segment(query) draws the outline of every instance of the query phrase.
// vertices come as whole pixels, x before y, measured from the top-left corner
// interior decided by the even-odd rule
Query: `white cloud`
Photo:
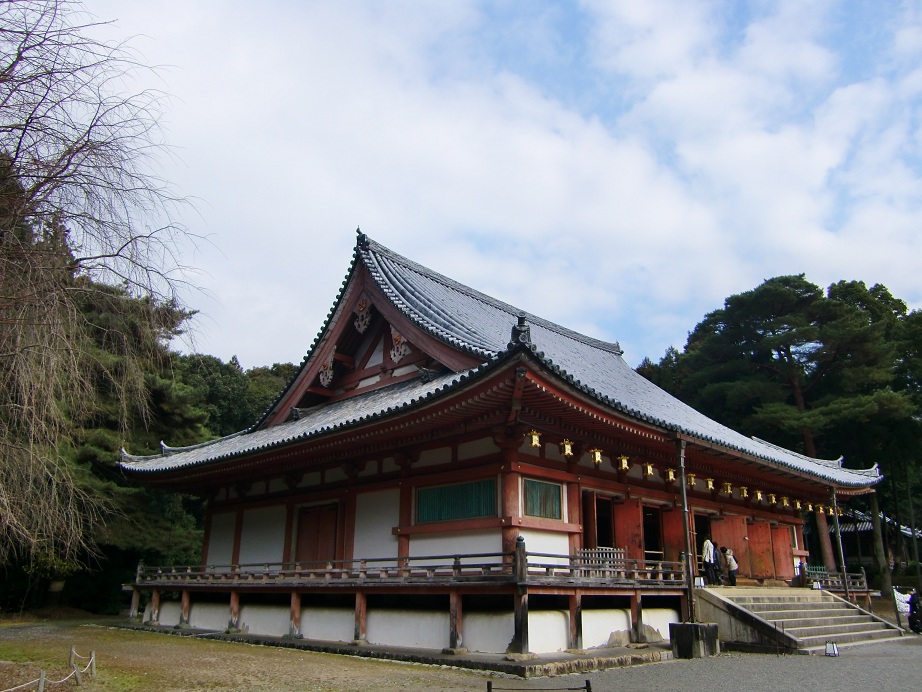
[[[192,305],[202,310],[197,348],[225,359],[236,353],[245,367],[301,358],[321,325],[348,267],[356,226],[395,250],[501,299],[597,337],[621,340],[632,364],[678,344],[705,312],[772,275],[804,272],[818,284],[850,278],[888,284],[894,294],[918,306],[922,296],[917,280],[920,163],[919,96],[922,80],[911,58],[920,20],[885,2],[880,25],[898,27],[868,74],[854,78],[829,29],[837,19],[837,4],[789,2],[745,5],[699,2],[584,2],[578,10],[556,5],[525,7],[507,3],[243,3],[226,1],[144,3],[92,0],[89,8],[102,18],[119,17],[122,32],[147,34],[138,44],[151,62],[175,65],[164,76],[174,100],[169,110],[170,139],[179,148],[183,165],[164,164],[178,188],[203,200],[188,224],[214,241],[192,257],[213,297],[195,296]]]

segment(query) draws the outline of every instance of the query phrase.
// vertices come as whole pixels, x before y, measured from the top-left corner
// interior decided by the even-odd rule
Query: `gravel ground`
[[[122,630],[78,620],[59,621],[0,621],[0,691],[36,678],[39,667],[47,670],[50,679],[59,679],[68,673],[65,663],[72,643],[79,654],[98,653],[98,677],[84,680],[83,690],[129,690],[166,692],[184,690],[315,690],[319,691],[398,690],[485,690],[488,679],[493,681],[494,689],[529,689],[578,688],[589,678],[594,692],[622,692],[626,690],[706,690],[710,692],[773,691],[794,689],[881,692],[922,688],[922,637],[909,635],[898,640],[842,649],[840,657],[727,654],[705,660],[675,661],[593,673],[526,680],[444,668],[390,662]]]

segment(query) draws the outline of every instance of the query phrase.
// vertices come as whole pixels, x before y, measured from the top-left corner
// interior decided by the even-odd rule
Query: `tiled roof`
[[[206,463],[226,460],[282,446],[386,416],[390,413],[419,403],[446,389],[450,388],[467,377],[466,373],[452,373],[424,382],[419,380],[407,381],[328,404],[301,411],[297,420],[290,420],[278,425],[255,431],[247,431],[189,447],[173,448],[164,446],[161,455],[137,456],[122,452],[122,465],[134,471],[150,472],[174,470]]]
[[[763,441],[747,437],[710,419],[666,392],[633,370],[623,358],[619,345],[590,338],[559,326],[478,292],[406,259],[366,237],[360,237],[358,252],[381,289],[403,313],[423,330],[466,351],[490,357],[507,350],[511,328],[520,313],[526,316],[533,348],[546,364],[599,401],[635,418],[754,456],[784,467],[811,474],[838,484],[855,487],[865,486],[879,478],[877,467],[858,471],[842,468],[842,460],[816,460]]]
[[[530,333],[530,349],[552,371],[602,404],[636,419],[710,443],[762,459],[770,465],[802,473],[845,487],[866,487],[881,479],[876,466],[865,470],[843,469],[842,460],[815,460],[761,440],[747,437],[726,427],[691,408],[635,372],[623,358],[619,345],[584,336],[476,291],[397,254],[360,233],[350,274],[358,262],[364,265],[381,291],[405,316],[426,333],[458,349],[490,361],[509,351],[511,328],[523,314]],[[436,383],[398,385],[321,407],[306,419],[246,433],[183,452],[123,463],[133,469],[163,469],[165,460],[170,458],[169,468],[236,456],[360,421],[367,417],[383,415]],[[437,380],[441,386],[453,386],[458,374]]]

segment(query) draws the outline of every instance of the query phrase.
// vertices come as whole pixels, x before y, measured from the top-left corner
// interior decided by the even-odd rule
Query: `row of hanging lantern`
[[[738,486],[739,498],[744,500],[752,498],[753,503],[767,503],[774,506],[801,511],[814,512],[831,516],[836,512],[841,517],[843,512],[841,507],[803,501],[756,489],[751,492],[747,486]],[[631,460],[626,454],[612,456],[612,467],[620,473],[627,473],[631,467]],[[559,453],[567,459],[575,455],[574,442],[565,438],[558,443]],[[595,467],[600,469],[603,459],[603,450],[599,448],[592,448],[586,451]],[[650,480],[656,473],[654,464],[650,462],[641,462],[642,477]],[[541,446],[541,433],[532,429],[527,435],[530,446],[536,448]],[[663,472],[663,480],[669,484],[677,481],[677,468],[665,468]],[[711,492],[718,492],[715,479],[708,477],[701,480],[706,491]],[[719,492],[729,497],[733,496],[733,486],[731,482],[723,481]],[[699,480],[695,473],[686,473],[686,481],[689,489],[695,489]]]

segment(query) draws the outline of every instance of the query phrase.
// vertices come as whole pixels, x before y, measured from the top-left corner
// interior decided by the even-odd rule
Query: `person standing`
[[[706,536],[702,545],[702,558],[706,582],[711,585],[715,584],[719,584],[716,568],[715,547],[709,536]]]
[[[739,569],[739,565],[732,550],[724,546],[720,546],[720,552],[722,553],[727,569],[727,580],[729,586],[736,586],[736,577]]]

